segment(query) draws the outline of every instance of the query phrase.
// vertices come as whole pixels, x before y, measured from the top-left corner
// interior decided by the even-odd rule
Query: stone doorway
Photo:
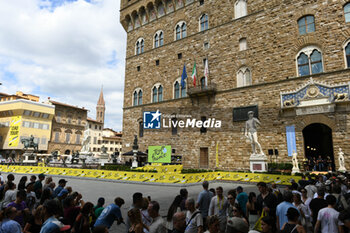
[[[335,170],[334,157],[333,146],[332,133],[332,129],[326,125],[321,123],[314,123],[307,126],[302,130],[304,141],[304,145],[305,157],[309,160],[307,161],[313,160],[317,162],[309,162],[309,170],[314,169],[316,163],[316,170],[328,171],[330,167],[333,171]],[[322,158],[323,166],[318,166],[317,160],[319,160],[319,155]]]
[[[207,147],[205,148],[200,148],[200,159],[199,164],[200,166],[198,167],[203,168],[208,168],[209,166],[209,162],[208,149]]]

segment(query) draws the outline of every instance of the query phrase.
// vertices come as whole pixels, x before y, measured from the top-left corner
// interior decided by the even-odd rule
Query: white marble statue
[[[293,170],[299,170],[298,159],[297,158],[297,154],[293,149],[292,158]]]
[[[344,153],[343,153],[341,148],[339,148],[338,156],[339,166],[338,172],[339,171],[346,171],[344,157]]]
[[[82,147],[81,152],[85,152],[85,153],[90,151],[90,144],[91,138],[89,126],[90,125],[86,124],[86,128],[84,132],[84,137],[82,143]]]
[[[264,153],[262,150],[260,143],[258,142],[257,133],[257,125],[261,125],[260,121],[256,118],[254,117],[254,113],[253,111],[249,111],[248,114],[248,118],[250,118],[246,121],[245,128],[245,136],[250,140],[252,148],[252,153],[257,155],[256,146],[260,149],[259,150],[260,155],[264,155]]]

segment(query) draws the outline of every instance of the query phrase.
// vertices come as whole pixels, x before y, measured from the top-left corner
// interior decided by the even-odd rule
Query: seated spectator
[[[1,213],[0,218],[0,222],[1,220],[0,227],[0,232],[9,233],[22,233],[22,230],[20,224],[16,221],[14,221],[14,219],[17,215],[17,211],[15,207],[8,207]]]
[[[43,206],[39,206],[33,211],[33,215],[30,216],[29,219],[24,228],[24,233],[40,233],[41,228],[43,223],[42,219],[43,215]]]
[[[24,190],[20,190],[17,192],[16,199],[16,200],[10,203],[7,207],[15,207],[17,211],[17,215],[14,220],[18,222],[21,226],[22,227],[24,227],[24,216],[26,211],[28,215],[29,213],[29,211],[25,203],[26,197],[26,191]]]
[[[121,213],[120,209],[124,203],[125,203],[123,199],[119,197],[118,197],[113,201],[116,203],[108,205],[102,212],[101,214],[97,219],[94,225],[94,227],[96,227],[102,225],[107,226],[105,227],[110,228],[116,219],[118,225],[123,222],[122,214]]]

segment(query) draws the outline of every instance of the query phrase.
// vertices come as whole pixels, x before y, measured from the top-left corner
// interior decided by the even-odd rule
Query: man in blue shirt
[[[286,191],[283,195],[283,197],[284,201],[277,206],[276,213],[277,225],[278,229],[281,229],[286,222],[288,222],[288,219],[286,215],[289,208],[295,208],[299,213],[300,214],[299,210],[292,204],[293,198],[293,193],[290,191]]]
[[[57,233],[61,231],[62,230],[69,230],[70,226],[69,225],[65,225],[58,220],[58,219],[54,216],[58,214],[58,210],[59,208],[58,203],[54,200],[48,200],[44,202],[43,207],[44,217],[45,221],[42,226],[40,233]]]
[[[114,202],[115,202],[115,204],[111,204],[105,208],[97,219],[94,225],[94,227],[100,226],[102,225],[108,227],[106,228],[110,228],[116,219],[118,225],[123,222],[123,220],[120,209],[125,202],[124,201],[122,198],[117,197]]]
[[[206,231],[206,219],[208,215],[209,208],[211,200],[213,196],[213,193],[209,191],[208,192],[209,183],[208,181],[204,181],[202,185],[204,190],[203,191],[199,193],[197,201],[196,208],[200,210],[203,220],[204,231],[205,229]]]
[[[246,205],[248,200],[248,196],[244,191],[243,193],[243,188],[240,186],[239,185],[236,189],[238,196],[237,194],[236,200],[241,208],[245,215],[245,216],[247,215],[246,210]]]
[[[55,197],[63,190],[66,185],[67,181],[65,179],[61,179],[58,181],[58,185],[60,185],[55,189],[53,193],[53,197]]]

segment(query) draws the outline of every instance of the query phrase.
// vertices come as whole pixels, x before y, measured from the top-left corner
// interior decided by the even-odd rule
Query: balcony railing
[[[202,96],[213,95],[215,94],[217,89],[216,90],[216,85],[215,83],[211,83],[206,86],[202,86],[190,87],[188,89],[188,96],[191,97],[198,97]]]

